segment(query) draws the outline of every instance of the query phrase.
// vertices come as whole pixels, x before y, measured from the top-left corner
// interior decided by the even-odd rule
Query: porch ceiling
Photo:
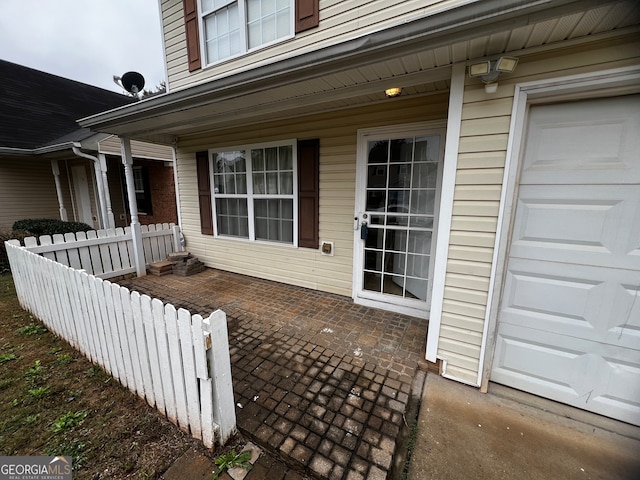
[[[176,91],[134,105],[81,120],[81,125],[131,138],[169,144],[173,138],[208,131],[385,101],[384,89],[393,86],[404,87],[403,96],[422,95],[448,91],[452,64],[479,58],[509,53],[521,56],[546,50],[631,32],[638,32],[640,21],[640,3],[635,1],[586,0],[570,1],[513,2],[513,8],[505,13],[491,14],[490,7],[498,8],[490,1],[480,2],[490,12],[453,12],[459,16],[449,20],[449,24],[443,26],[431,17],[387,37],[374,35],[354,40],[344,47],[334,46],[319,55],[313,52],[305,63],[297,59],[290,59],[294,68],[284,65],[277,69],[243,73]],[[329,55],[332,49],[336,49],[336,56]]]

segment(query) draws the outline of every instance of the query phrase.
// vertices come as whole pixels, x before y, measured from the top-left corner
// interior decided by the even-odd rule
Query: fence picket
[[[113,376],[123,383],[123,363],[117,330],[115,308],[114,301],[112,295],[111,282],[104,280],[101,283],[101,294],[104,299],[105,304],[103,320],[103,325],[108,352],[110,357],[113,370]]]
[[[107,237],[113,240],[107,244],[111,261],[112,267],[112,271],[116,272],[122,270],[122,264],[119,251],[118,246],[116,242],[116,233],[115,229],[107,229]]]
[[[77,248],[73,246],[76,242],[76,234],[72,233],[65,233],[64,236],[64,243],[70,244],[69,248],[66,250],[67,252],[69,262],[68,266],[69,266],[75,269],[79,269],[81,264],[80,259],[79,253]]]
[[[119,287],[122,309],[123,322],[124,330],[121,330],[126,337],[132,365],[131,371],[133,384],[135,387],[135,391],[143,400],[145,397],[144,387],[140,363],[140,356],[137,347],[136,334],[132,306],[132,299],[130,291],[125,287]]]
[[[202,437],[201,422],[199,408],[199,396],[197,380],[194,361],[193,340],[191,330],[191,315],[186,309],[178,309],[178,327],[181,346],[183,363],[185,375],[185,393],[187,401],[187,409],[190,427],[192,436],[201,439]]]
[[[104,331],[102,324],[103,321],[101,308],[104,306],[104,300],[100,303],[99,286],[98,284],[99,278],[90,276],[88,278],[88,282],[91,293],[91,302],[93,315],[90,316],[96,345],[99,351],[101,365],[109,374],[112,371],[105,338]]]
[[[229,349],[227,320],[225,312],[221,310],[215,310],[204,322],[205,330],[209,332],[211,337],[211,347],[207,352],[208,363],[214,388],[212,392],[213,418],[214,424],[218,425],[220,438],[219,443],[224,444],[236,431],[236,420],[230,356],[223,353]]]
[[[56,261],[61,264],[69,266],[69,259],[68,254],[66,250],[61,250],[55,252],[54,258],[50,258],[51,260]],[[65,243],[64,235],[60,234],[55,234],[52,236],[54,245],[60,245]]]
[[[141,372],[145,397],[149,406],[155,406],[155,399],[152,382],[149,359],[146,342],[141,305],[141,297],[139,293],[135,291],[131,293],[131,300],[137,349],[140,361]]]
[[[126,269],[131,268],[133,264],[131,260],[131,256],[128,247],[129,242],[125,240],[121,240],[117,242],[117,247],[121,264],[121,269]],[[115,231],[116,235],[116,238],[120,239],[129,233],[131,228],[127,227],[128,231],[119,226]]]
[[[111,258],[109,247],[106,243],[101,243],[99,246],[100,256],[102,264],[102,273],[108,273],[114,271]],[[107,231],[102,229],[97,231],[97,235],[99,239],[104,239],[108,237]]]
[[[208,447],[218,440],[224,443],[235,428],[235,416],[225,315],[219,310],[206,319],[172,306],[94,276],[28,251],[27,247],[20,247],[18,241],[5,243],[20,304],[42,320],[51,331],[63,338],[130,389]],[[79,241],[90,239],[91,233],[85,239],[78,235],[75,242],[49,252],[66,252],[67,258],[76,265],[83,262],[81,248],[87,248],[84,257],[91,258],[91,248],[100,244],[77,246]],[[26,245],[37,245],[36,239],[24,241]],[[164,242],[162,233],[151,237]],[[110,238],[104,245],[117,245]],[[158,242],[158,256],[163,252]],[[226,412],[228,418],[219,417]]]
[[[178,330],[178,322],[177,311],[173,305],[167,304],[165,308],[165,321],[170,361],[170,369],[174,391],[177,421],[180,427],[188,431],[189,427],[187,404],[185,392],[184,370]]]
[[[170,373],[170,357],[168,347],[165,321],[164,304],[158,299],[153,299],[151,303],[153,318],[155,327],[154,331],[157,349],[159,374],[162,382],[162,396],[167,417],[174,423],[176,423],[176,409],[173,390],[173,382]],[[165,372],[169,372],[168,376]]]
[[[157,237],[153,235],[149,235],[149,241],[150,257],[153,262],[160,260],[160,257]],[[156,225],[154,224],[147,225],[148,232],[152,234],[156,232]],[[165,257],[166,259],[166,254]]]
[[[152,383],[156,406],[164,415],[165,411],[165,406],[162,385],[162,378],[160,370],[155,333],[155,326],[153,320],[152,308],[151,303],[151,298],[147,295],[141,295],[140,300],[143,317],[143,324],[147,342],[147,350],[148,352]]]
[[[102,266],[102,262],[100,256],[100,252],[98,247],[96,244],[92,244],[89,248],[89,252],[92,266],[91,270],[86,270],[90,273],[94,275],[99,275],[104,273]],[[93,230],[86,232],[87,236],[87,239],[91,239],[93,240],[97,239],[97,232]]]
[[[47,235],[43,235],[37,238],[40,245],[48,246],[49,245],[53,245],[53,242],[51,236]],[[46,252],[42,254],[46,258],[48,258],[55,261],[56,260],[56,256],[54,252]]]
[[[89,252],[89,247],[85,246],[79,246],[78,251],[80,259],[80,269],[83,269],[89,272],[93,272],[91,264],[91,258]],[[87,236],[86,232],[77,232],[76,235],[77,241],[79,242],[87,240]]]

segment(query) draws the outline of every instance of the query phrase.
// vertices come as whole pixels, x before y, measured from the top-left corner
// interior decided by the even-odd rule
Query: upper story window
[[[239,55],[256,48],[288,38],[293,36],[293,0],[201,0],[202,31],[203,42],[205,49],[205,64],[215,63]]]

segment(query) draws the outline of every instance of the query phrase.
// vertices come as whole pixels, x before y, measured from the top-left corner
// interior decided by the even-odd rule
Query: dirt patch
[[[0,279],[0,455],[72,455],[74,466],[74,479],[158,479],[176,459],[190,448],[213,459],[242,441],[240,437],[233,439],[225,448],[214,453],[164,418],[161,414],[85,358],[65,342],[51,333],[33,316],[20,308],[10,274],[1,274]]]

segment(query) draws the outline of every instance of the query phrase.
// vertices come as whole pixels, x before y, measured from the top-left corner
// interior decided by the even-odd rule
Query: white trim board
[[[436,252],[434,262],[433,286],[426,347],[426,359],[434,363],[437,359],[437,354],[444,296],[445,281],[451,229],[453,205],[458,157],[466,67],[466,63],[460,63],[452,66],[450,96],[445,141],[445,147],[439,215],[438,219],[436,243]]]

